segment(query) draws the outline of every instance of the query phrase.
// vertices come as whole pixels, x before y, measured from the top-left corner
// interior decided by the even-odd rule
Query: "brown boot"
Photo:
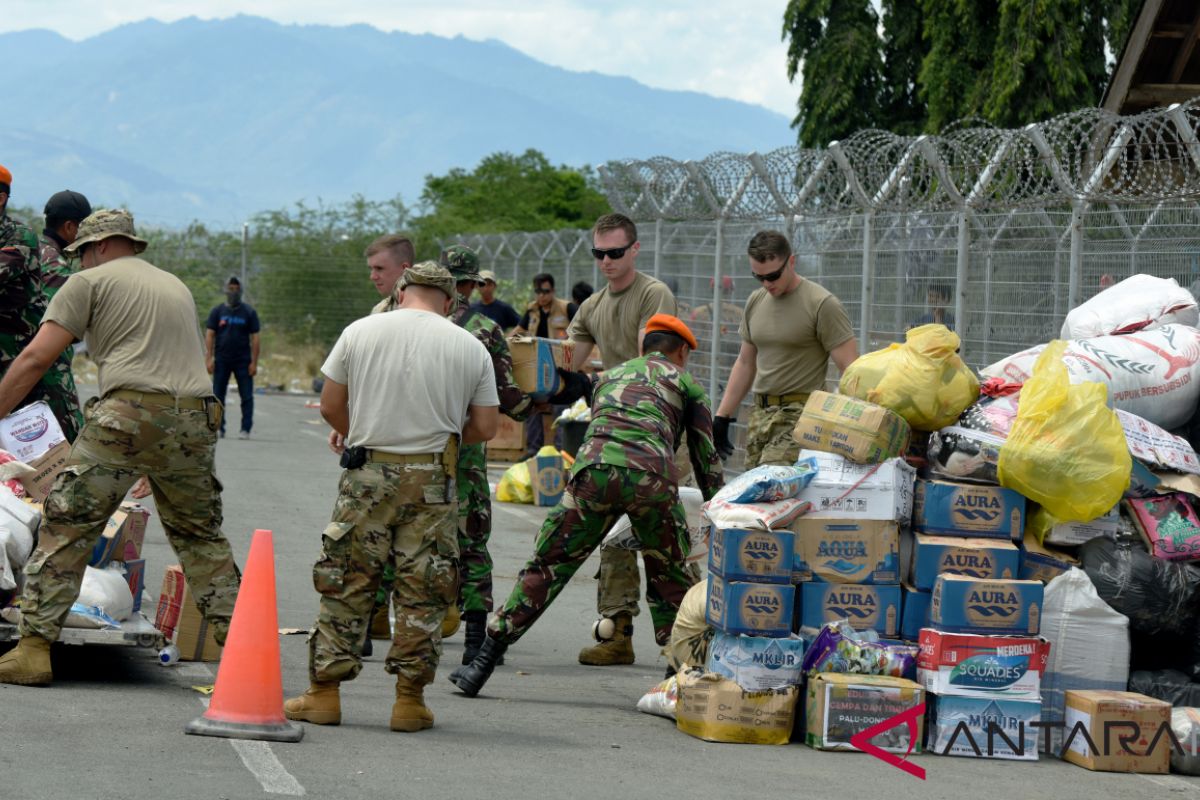
[[[398,674],[396,686],[396,700],[392,710],[390,725],[391,731],[406,732],[414,732],[432,727],[434,723],[434,716],[424,704],[423,693],[424,684],[418,684]]]
[[[459,630],[461,623],[461,612],[457,605],[452,604],[449,608],[446,616],[442,624],[441,629],[443,638],[447,638],[452,636]]]
[[[302,721],[324,725],[338,725],[341,721],[339,681],[325,682],[313,681],[305,693],[297,697],[286,700],[284,704],[285,715],[289,720]]]
[[[631,638],[633,630],[631,614],[621,613],[613,616],[614,631],[611,639],[601,641],[596,645],[582,649],[579,654],[579,663],[593,666],[616,665],[630,665],[636,661]]]
[[[369,636],[373,639],[379,639],[390,640],[392,637],[388,603],[384,603],[376,609],[370,623]]]
[[[52,682],[52,673],[50,655],[50,641],[35,635],[28,635],[21,638],[15,648],[0,658],[0,683],[34,686],[47,686]]]

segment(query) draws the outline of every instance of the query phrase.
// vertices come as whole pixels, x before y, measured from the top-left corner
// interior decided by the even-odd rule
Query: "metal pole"
[[[718,219],[716,229],[716,256],[714,262],[713,295],[711,310],[711,341],[709,357],[709,395],[711,404],[719,402],[717,393],[718,385],[717,374],[718,364],[719,342],[717,333],[720,316],[722,265],[724,238],[724,219]]]
[[[662,227],[663,219],[660,217],[655,220],[655,245],[653,265],[653,277],[660,280],[661,256],[663,248],[662,243]]]
[[[874,209],[867,209],[863,216],[863,246],[862,267],[860,329],[859,349],[861,353],[868,352],[870,344],[871,307],[873,303],[874,277],[874,221],[875,213]]]
[[[960,340],[960,356],[967,361],[967,348],[965,316],[967,305],[967,289],[969,277],[970,222],[969,209],[964,208],[959,212],[956,271],[955,328]],[[985,330],[985,339],[987,335]]]
[[[243,287],[245,287],[247,278],[248,240],[249,223],[244,221],[242,232],[241,255],[241,271],[240,280]]]
[[[1071,234],[1068,291],[1068,310],[1073,309],[1080,303],[1080,296],[1082,288],[1083,232],[1083,213],[1085,204],[1080,200],[1073,204],[1070,223],[1071,227]]]

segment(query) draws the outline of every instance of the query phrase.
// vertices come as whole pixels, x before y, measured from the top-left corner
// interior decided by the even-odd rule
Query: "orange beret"
[[[12,175],[10,171],[2,165],[0,165],[0,182],[11,187],[12,181]]]
[[[675,334],[681,337],[694,350],[698,348],[698,343],[694,335],[687,325],[675,316],[659,313],[651,317],[648,321],[645,328],[646,332],[661,331]]]

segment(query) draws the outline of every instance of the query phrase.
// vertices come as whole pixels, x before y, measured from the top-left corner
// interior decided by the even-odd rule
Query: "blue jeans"
[[[215,359],[213,375],[213,393],[224,405],[231,375],[236,378],[241,406],[241,431],[250,432],[252,426],[253,408],[253,380],[248,371],[249,363],[245,362],[233,363]],[[225,420],[223,415],[220,429],[223,436],[225,429]]]

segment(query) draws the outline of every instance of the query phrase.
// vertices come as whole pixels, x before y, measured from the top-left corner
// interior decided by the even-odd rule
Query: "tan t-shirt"
[[[69,331],[77,341],[87,336],[90,357],[97,363],[100,396],[121,389],[188,397],[212,397],[212,381],[205,368],[204,351],[194,299],[185,285],[176,277],[137,257],[125,257],[83,270],[71,276],[51,300],[42,322],[52,321]]]
[[[434,453],[443,450],[451,434],[460,434],[467,419],[469,405],[499,406],[494,369],[488,350],[469,332],[433,312],[414,309],[400,309],[387,313],[373,314],[349,325],[342,333],[321,369],[327,378],[348,387],[350,422],[347,444],[402,454]]]
[[[744,317],[739,331],[742,339],[757,348],[756,369],[753,392],[757,394],[781,395],[810,392],[824,388],[830,351],[854,337],[853,327],[840,301],[823,287],[802,278],[797,288],[779,298],[772,297],[763,287],[753,292],[746,302]]]
[[[639,334],[650,318],[657,313],[677,314],[676,300],[670,290],[663,282],[642,273],[636,273],[633,283],[621,292],[612,292],[607,285],[585,300],[578,310],[567,331],[570,341],[594,344],[600,348],[603,358],[603,367],[607,369],[639,356]]]

